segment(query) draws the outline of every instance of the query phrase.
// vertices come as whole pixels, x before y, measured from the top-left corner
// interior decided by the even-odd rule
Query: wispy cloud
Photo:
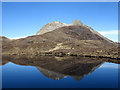
[[[22,36],[20,37],[14,37],[9,39],[17,39],[26,38],[28,36]]]
[[[22,36],[22,35],[19,37],[12,37],[8,39],[17,39],[26,38],[26,37],[34,35],[35,34],[28,34],[30,35]]]
[[[105,35],[118,35],[118,30],[112,30],[108,31],[98,31],[100,34]]]

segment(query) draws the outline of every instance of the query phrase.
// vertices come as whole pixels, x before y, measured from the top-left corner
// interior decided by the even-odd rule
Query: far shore
[[[107,58],[105,59],[109,58],[108,59],[120,60],[120,58],[118,57],[111,57],[106,55],[104,56],[96,55],[92,55],[82,54],[84,55],[80,54],[81,55],[77,54],[66,54],[62,52],[53,53],[51,52],[46,52],[46,53],[32,54],[27,54],[23,53],[19,54],[14,53],[2,54],[4,56],[23,56],[21,55],[28,56],[34,56],[32,57],[36,56],[34,57],[41,56],[52,56],[63,57],[67,56],[80,57],[84,57],[97,58]]]

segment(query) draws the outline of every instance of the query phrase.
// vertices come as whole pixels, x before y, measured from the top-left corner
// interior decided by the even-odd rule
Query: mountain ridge
[[[20,55],[24,54],[29,55],[60,55],[58,56],[67,55],[86,56],[102,57],[117,58],[118,58],[118,49],[116,44],[112,41],[106,38],[100,34],[90,27],[86,25],[85,25],[79,20],[77,20],[72,23],[74,24],[67,24],[67,25],[63,23],[55,21],[44,26],[43,27],[40,31],[41,34],[31,36],[24,38],[19,39],[8,42],[2,43],[5,44],[1,47],[3,47],[3,54],[14,55]]]
[[[97,32],[95,30],[88,26],[84,24],[79,20],[78,19],[74,21],[70,24],[66,24],[61,22],[55,21],[47,24],[42,27],[36,34],[36,35],[40,35],[45,33],[50,32],[57,29],[58,28],[64,27],[67,26],[83,26],[87,28],[92,32],[98,35],[106,40],[111,43],[115,43],[113,41],[106,38],[104,36]]]
[[[36,34],[36,35],[40,35],[54,30],[58,28],[66,26],[79,25],[83,25],[83,23],[79,20],[78,19],[74,21],[70,24],[68,24],[56,21],[49,23],[43,26]]]

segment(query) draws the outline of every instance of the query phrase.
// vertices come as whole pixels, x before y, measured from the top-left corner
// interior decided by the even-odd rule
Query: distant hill
[[[0,36],[0,42],[3,42],[1,43],[5,42],[9,42],[11,40],[3,36]]]
[[[3,45],[3,54],[12,54],[19,55],[23,54],[34,55],[74,55],[93,56],[108,57],[117,58],[118,56],[118,52],[117,45],[112,41],[106,38],[88,26],[83,24],[80,20],[77,20],[70,24],[67,24],[55,21],[46,25],[41,29],[37,32],[37,35],[35,35],[20,39],[10,41],[9,44]]]
[[[0,42],[2,46],[7,46],[8,44],[11,40],[3,36],[0,36]]]

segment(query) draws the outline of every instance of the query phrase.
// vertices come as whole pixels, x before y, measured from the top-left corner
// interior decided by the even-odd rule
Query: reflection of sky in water
[[[59,80],[55,80],[48,78],[41,73],[40,72],[37,68],[33,66],[29,66],[17,65],[11,62],[6,64],[2,67],[3,71],[3,88],[35,88],[61,88],[79,88],[77,87],[84,88],[113,88],[118,87],[118,66],[117,64],[109,63],[105,63],[102,65],[100,67],[90,74],[84,77],[81,81],[77,81],[71,77],[70,76]]]
[[[118,64],[112,63],[105,63],[98,68],[112,68],[110,69],[114,68],[118,69]]]

